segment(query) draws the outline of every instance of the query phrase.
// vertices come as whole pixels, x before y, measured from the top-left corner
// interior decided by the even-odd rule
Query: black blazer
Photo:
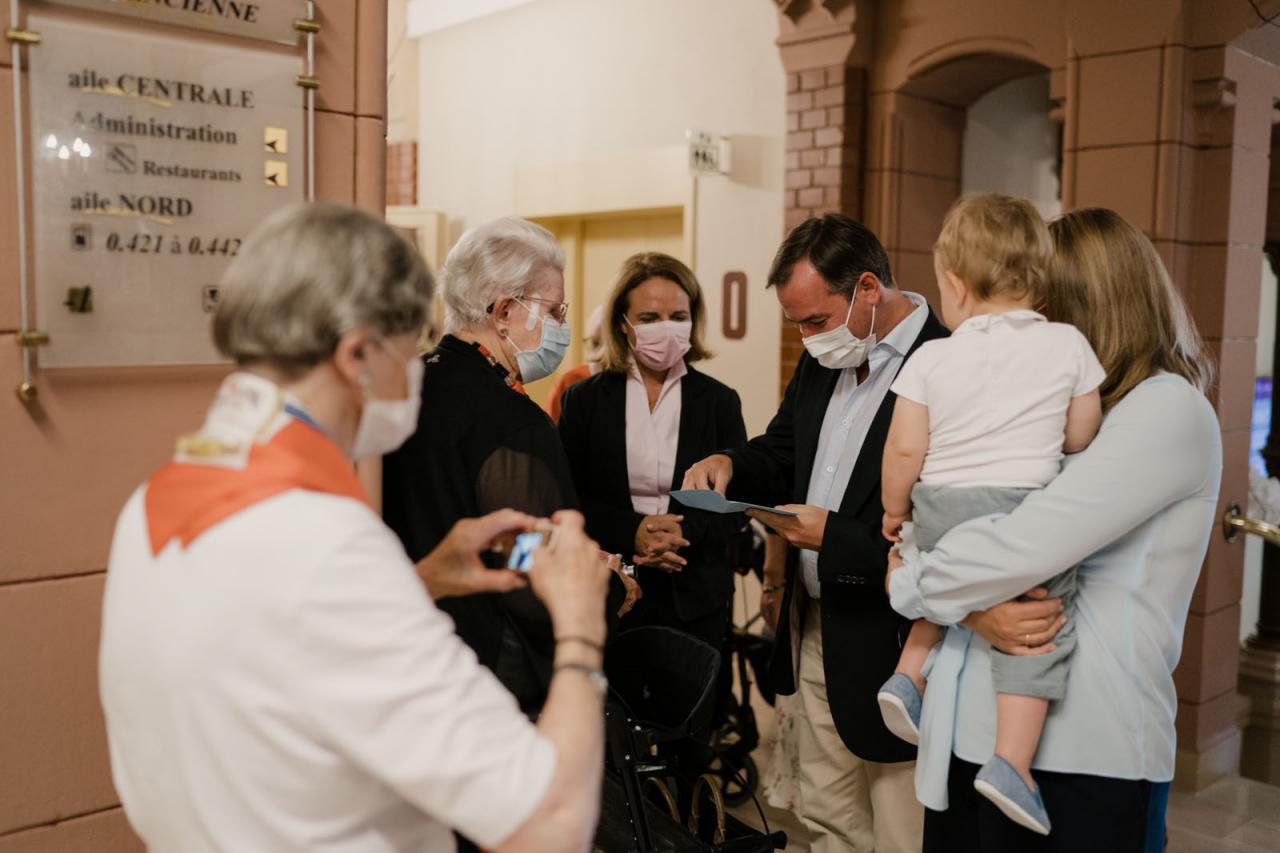
[[[850,750],[865,761],[890,762],[912,760],[917,751],[885,728],[876,699],[879,686],[893,673],[910,623],[891,609],[884,589],[889,544],[882,536],[881,470],[883,451],[897,395],[889,392],[874,417],[838,510],[829,514],[818,559],[824,662],[829,705],[837,730]],[[770,505],[788,502],[805,503],[825,412],[840,372],[822,367],[806,353],[802,356],[779,409],[764,434],[727,453],[734,461],[733,475],[728,489],[730,497]],[[770,676],[778,693],[794,693],[804,606],[808,598],[799,576],[797,554],[792,550]],[[931,311],[908,356],[923,343],[950,334]]]
[[[643,515],[632,509],[626,449],[626,374],[599,373],[572,385],[565,393],[558,428],[586,520],[587,532],[609,553],[621,553],[629,561],[633,555],[635,535]],[[746,521],[742,515],[720,516],[686,509],[673,501],[668,512],[685,515],[682,531],[691,544],[678,552],[690,562],[684,571],[669,575],[677,617],[688,622],[724,606],[733,587],[725,547],[728,537]],[[672,487],[679,490],[688,467],[720,448],[747,441],[739,396],[733,389],[690,367],[682,381],[682,401]]]

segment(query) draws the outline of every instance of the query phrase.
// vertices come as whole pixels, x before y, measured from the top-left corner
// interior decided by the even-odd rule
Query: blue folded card
[[[748,509],[754,509],[783,516],[794,517],[798,513],[751,503],[728,500],[716,491],[700,490],[679,490],[670,492],[670,497],[686,507],[721,514],[742,512]]]

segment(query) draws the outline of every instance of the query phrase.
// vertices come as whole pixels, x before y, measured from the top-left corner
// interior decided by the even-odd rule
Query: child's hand
[[[883,536],[890,542],[899,543],[902,541],[901,536],[901,529],[903,524],[911,519],[910,513],[898,515],[887,512],[883,516],[882,529]]]

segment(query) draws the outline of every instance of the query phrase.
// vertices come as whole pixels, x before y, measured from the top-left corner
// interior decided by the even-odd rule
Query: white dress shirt
[[[688,371],[683,359],[669,370],[654,407],[650,409],[645,382],[634,362],[627,377],[625,421],[628,473],[633,510],[645,515],[665,514],[669,507],[669,494],[673,481],[682,406],[682,379]]]
[[[1063,701],[1053,703],[1032,767],[1041,770],[1163,782],[1172,779],[1175,759],[1177,698],[1172,672],[1179,659],[1188,608],[1215,521],[1222,461],[1220,432],[1215,413],[1203,395],[1182,378],[1163,372],[1139,384],[1110,411],[1089,448],[1068,458],[1062,473],[1006,516],[978,518],[955,527],[928,553],[916,555],[889,576],[891,605],[904,616],[954,626],[971,613],[1015,597],[1077,564],[1076,642]],[[989,644],[963,627],[954,627],[934,655],[924,699],[916,780],[919,801],[935,811],[947,808],[947,778],[951,754],[980,765],[993,755],[996,719]]]
[[[862,383],[858,382],[856,368],[843,368],[832,393],[821,429],[805,503],[834,511],[838,509],[871,424],[914,342],[924,327],[929,310],[924,297],[905,291],[901,294],[917,307],[877,343],[868,356],[868,376]],[[816,551],[801,549],[799,553],[802,579],[810,598],[820,599]]]
[[[1017,310],[999,314],[973,316],[959,326],[950,337],[924,343],[904,366],[891,389],[896,395],[928,407],[929,444],[919,481],[929,485],[964,487],[983,486],[1022,489],[1041,488],[1060,472],[1068,407],[1073,399],[1098,388],[1106,375],[1084,335],[1071,324],[1051,323],[1032,310]]]

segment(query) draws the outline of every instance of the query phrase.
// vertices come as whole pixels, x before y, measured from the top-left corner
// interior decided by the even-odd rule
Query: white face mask
[[[831,369],[856,368],[865,363],[870,352],[876,345],[877,341],[874,331],[875,307],[872,308],[871,331],[866,338],[860,339],[853,335],[847,326],[854,302],[851,301],[849,311],[844,322],[832,330],[802,338],[802,342],[810,355],[818,361],[821,366]]]
[[[424,364],[419,357],[413,356],[405,364],[408,397],[404,399],[386,400],[372,397],[368,390],[367,374],[362,376],[366,399],[360,418],[350,457],[355,460],[384,455],[396,449],[416,431],[421,401],[421,391],[424,373]]]

